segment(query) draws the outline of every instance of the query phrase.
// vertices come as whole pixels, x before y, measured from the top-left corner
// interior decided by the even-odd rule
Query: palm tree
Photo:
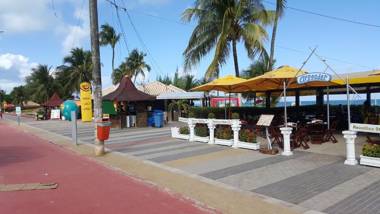
[[[172,100],[172,101],[168,106],[168,110],[170,111],[174,111],[172,110],[177,109],[180,117],[181,117],[182,113],[182,112],[187,113],[189,108],[190,108],[189,104],[184,100],[178,100],[176,101]]]
[[[104,46],[109,45],[111,46],[112,50],[112,72],[114,72],[114,65],[115,51],[115,47],[118,42],[120,38],[120,34],[117,34],[113,27],[108,24],[105,24],[101,26],[101,32],[99,33],[100,39],[100,45]]]
[[[120,65],[118,69],[115,70],[112,75],[113,83],[116,84],[120,82],[123,76],[127,75],[134,79],[133,82],[135,82],[138,75],[141,75],[145,77],[146,72],[150,72],[151,68],[145,61],[144,58],[146,54],[142,52],[140,52],[136,49],[135,49],[131,51],[131,52],[124,62]]]
[[[27,94],[24,86],[17,86],[19,87],[14,87],[11,93],[11,97],[14,99],[12,101],[14,105],[18,105],[22,107],[24,102],[27,101]]]
[[[284,10],[286,6],[286,0],[276,0],[276,9],[273,26],[271,41],[270,54],[268,68],[269,71],[273,69],[274,59],[274,49],[277,30],[278,23],[278,19],[283,15]]]
[[[38,103],[42,103],[47,101],[53,94],[53,93],[57,91],[58,87],[56,82],[54,78],[51,73],[51,68],[46,65],[41,65],[41,64],[36,67],[32,68],[32,72],[31,75],[26,77],[26,83],[25,88],[26,88],[30,98],[34,101]]]
[[[6,94],[4,90],[0,89],[0,114],[3,109],[3,105],[5,98]]]
[[[242,77],[246,78],[247,79],[255,77],[263,74],[269,71],[268,69],[269,57],[267,54],[263,54],[261,57],[252,64],[250,65],[248,69],[242,71]]]
[[[80,83],[85,82],[90,82],[92,79],[92,66],[91,51],[85,51],[81,48],[75,48],[71,50],[70,55],[64,57],[64,64],[58,67],[57,78],[64,79],[65,84],[63,86],[66,90],[73,92],[79,92],[79,87]]]
[[[185,68],[190,68],[193,64],[197,64],[200,60],[214,48],[215,48],[214,58],[208,68],[205,75],[207,79],[214,77],[219,73],[219,68],[227,61],[232,45],[232,49],[235,71],[235,75],[239,77],[239,71],[237,51],[237,42],[242,41],[250,58],[254,58],[256,55],[264,52],[264,41],[267,37],[267,33],[264,26],[272,22],[273,11],[266,11],[264,6],[260,0],[222,0],[218,1],[202,0],[196,0],[193,8],[189,8],[184,11],[182,18],[185,21],[190,22],[193,18],[197,20],[197,24],[191,36],[187,47],[184,52],[185,62]]]

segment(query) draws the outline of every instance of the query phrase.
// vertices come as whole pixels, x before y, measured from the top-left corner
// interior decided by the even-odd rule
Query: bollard
[[[290,127],[282,127],[284,128],[280,128],[281,132],[283,135],[283,152],[281,154],[284,156],[289,156],[293,155],[293,152],[291,151],[290,144],[290,137],[292,130],[292,128]]]
[[[72,141],[76,144],[74,145],[78,145],[77,140],[77,122],[76,111],[71,111],[71,115],[72,131]]]
[[[19,127],[20,125],[21,119],[19,115],[17,115],[17,121]]]
[[[344,163],[344,164],[349,165],[357,165],[358,163],[357,159],[356,161],[355,146],[355,139],[357,136],[355,131],[345,131],[341,132],[343,133],[345,139],[346,145],[346,159]]]
[[[240,121],[238,120],[233,120],[233,122],[231,126],[231,128],[233,132],[233,143],[232,148],[238,148],[239,137],[239,133],[241,126]]]
[[[195,131],[194,132],[195,126],[195,125],[190,117],[188,120],[189,132],[190,136],[189,137],[189,141],[192,142],[194,141]]]
[[[215,138],[214,134],[215,128],[214,121],[211,119],[209,119],[207,125],[209,129],[209,140],[208,144],[215,144]]]

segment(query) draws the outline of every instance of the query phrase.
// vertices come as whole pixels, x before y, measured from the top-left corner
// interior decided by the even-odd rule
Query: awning
[[[174,92],[170,93],[165,93],[158,96],[157,97],[158,100],[186,100],[201,99],[205,98],[205,96],[204,92]]]

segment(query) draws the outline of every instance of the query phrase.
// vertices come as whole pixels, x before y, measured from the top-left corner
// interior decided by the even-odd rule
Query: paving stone
[[[183,150],[187,148],[194,148],[203,147],[204,149],[205,145],[203,144],[188,144],[182,143],[169,147],[171,148],[161,148],[149,151],[147,151],[140,153],[136,153],[132,155],[137,156],[141,156],[155,154],[165,152],[175,151],[179,151]]]
[[[279,155],[275,156],[270,156],[267,158],[262,159],[253,161],[252,162],[244,163],[239,165],[233,166],[218,170],[209,172],[207,173],[201,174],[201,176],[212,179],[219,179],[225,177],[243,172],[254,169],[262,167],[279,162],[284,161],[302,156],[306,154],[308,154],[304,152],[297,152],[292,156],[283,156]]]
[[[182,152],[170,155],[165,155],[163,156],[150,159],[152,161],[159,163],[169,161],[176,160],[193,156],[195,156],[209,153],[219,151],[226,149],[225,147],[219,146],[208,146],[210,147],[199,149],[199,150],[184,152]]]
[[[261,187],[252,191],[282,200],[296,204],[298,204],[316,195],[328,190],[333,187],[351,179],[364,173],[370,170],[366,167],[344,165],[342,161],[338,161],[338,162],[327,165],[283,180],[276,183]]]

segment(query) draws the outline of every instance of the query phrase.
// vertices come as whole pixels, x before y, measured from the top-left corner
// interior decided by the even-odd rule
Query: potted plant
[[[361,156],[360,154],[360,164],[365,165],[377,167],[380,167],[380,145],[368,143],[363,145],[362,154]]]
[[[181,128],[176,127],[172,127],[171,129],[172,137],[175,138],[183,139],[188,140],[189,138],[189,132],[190,132],[188,127],[186,126],[184,127],[179,127]]]
[[[207,125],[203,124],[197,124],[194,129],[195,134],[194,139],[196,141],[202,142],[206,142],[206,144],[209,140],[209,136],[208,129]]]
[[[257,136],[253,129],[241,129],[239,133],[239,138],[238,147],[241,148],[256,150],[260,149],[260,145],[257,141]]]
[[[230,146],[234,145],[233,144],[233,142],[232,137],[233,139],[232,129],[228,126],[219,125],[215,130],[215,144]]]

